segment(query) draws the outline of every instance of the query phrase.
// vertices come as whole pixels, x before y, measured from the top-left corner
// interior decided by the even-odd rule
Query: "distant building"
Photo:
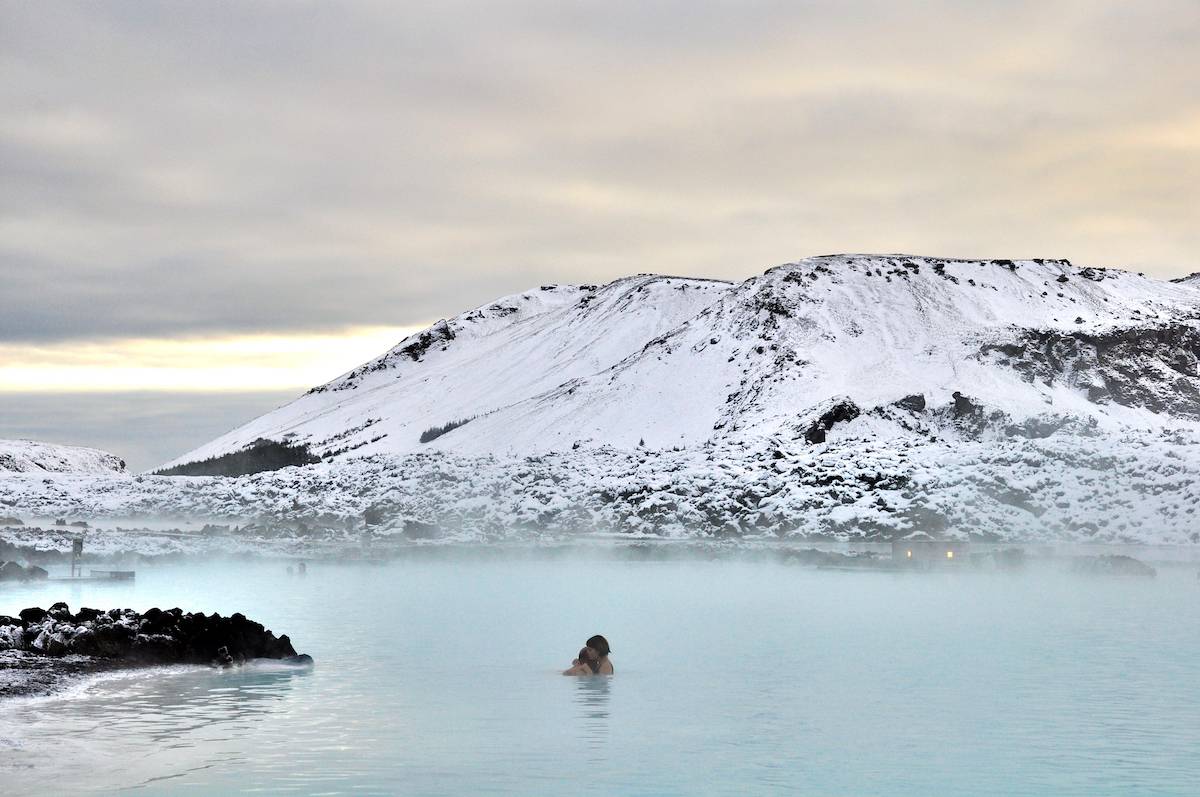
[[[970,547],[969,542],[952,540],[937,540],[922,531],[892,542],[892,551],[893,561],[900,566],[925,567],[958,565],[966,561],[969,555]]]

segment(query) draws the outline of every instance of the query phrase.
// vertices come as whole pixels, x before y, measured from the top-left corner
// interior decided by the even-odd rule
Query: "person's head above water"
[[[599,657],[595,651],[589,647],[584,647],[579,652],[576,663],[586,666],[593,674],[598,673],[600,664]]]
[[[602,658],[609,656],[611,651],[608,643],[604,636],[596,635],[589,638],[586,643],[586,646],[596,652]]]

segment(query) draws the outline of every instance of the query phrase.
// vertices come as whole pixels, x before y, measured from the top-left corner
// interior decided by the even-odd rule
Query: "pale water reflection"
[[[192,668],[130,673],[99,679],[59,697],[0,703],[0,777],[4,794],[84,793],[193,794],[726,794],[765,793],[1059,795],[1195,794],[1200,775],[1200,589],[1193,566],[1161,567],[1157,580],[1086,578],[1039,570],[1019,574],[830,572],[773,562],[672,557],[631,560],[601,555],[468,553],[406,558],[384,566],[310,563],[308,577],[287,576],[283,562],[234,562],[140,567],[137,583],[78,587],[72,596],[40,584],[0,590],[0,614],[65,598],[74,606],[171,607],[245,613],[290,636],[317,661],[311,672],[263,665],[228,671]],[[613,644],[616,677],[570,678],[558,675],[588,636],[603,632]]]
[[[575,698],[578,711],[577,715],[578,725],[591,747],[603,747],[609,736],[609,705],[613,681],[613,677],[603,676],[575,678]]]

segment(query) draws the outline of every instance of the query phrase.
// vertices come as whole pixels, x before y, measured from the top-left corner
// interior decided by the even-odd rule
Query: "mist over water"
[[[0,392],[0,438],[28,439],[100,448],[124,458],[131,473],[154,468],[213,437],[293,398],[296,390],[235,393],[129,392],[99,394],[82,392]]]
[[[462,794],[467,793],[667,794],[773,792],[880,794],[1188,794],[1200,777],[1200,663],[1200,588],[1194,564],[1163,565],[1156,579],[1087,578],[1050,565],[1013,572],[850,572],[807,568],[774,559],[615,547],[588,550],[470,549],[419,551],[383,565],[310,562],[307,577],[289,576],[284,561],[231,561],[141,566],[134,584],[24,585],[0,590],[0,614],[64,599],[71,605],[241,612],[284,634],[317,661],[311,672],[259,665],[232,672],[193,668],[135,672],[96,680],[59,697],[12,700],[0,712],[0,774],[7,794],[44,793],[48,780],[64,791],[217,794],[240,792]],[[557,674],[594,632],[609,637],[617,675],[610,679],[570,679]]]

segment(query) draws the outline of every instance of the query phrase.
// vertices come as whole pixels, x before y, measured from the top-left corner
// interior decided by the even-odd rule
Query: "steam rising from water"
[[[128,788],[223,793],[251,788],[341,791],[352,789],[448,794],[491,789],[526,793],[546,789],[584,793],[734,793],[791,789],[820,793],[1123,794],[1143,790],[1184,793],[1200,774],[1193,725],[1200,703],[1194,662],[1200,659],[1196,565],[1157,562],[1157,579],[1072,576],[1062,559],[1039,559],[1023,571],[844,572],[793,565],[772,554],[651,545],[590,548],[421,550],[382,566],[309,561],[307,577],[288,576],[284,561],[214,561],[142,566],[133,585],[22,586],[0,592],[0,614],[62,598],[76,606],[179,607],[258,617],[317,659],[310,673],[184,671],[102,681],[68,697],[21,701],[0,714],[1,773],[14,793],[35,792],[51,777],[63,787]],[[617,677],[586,683],[557,675],[586,637],[599,631],[611,640]]]

